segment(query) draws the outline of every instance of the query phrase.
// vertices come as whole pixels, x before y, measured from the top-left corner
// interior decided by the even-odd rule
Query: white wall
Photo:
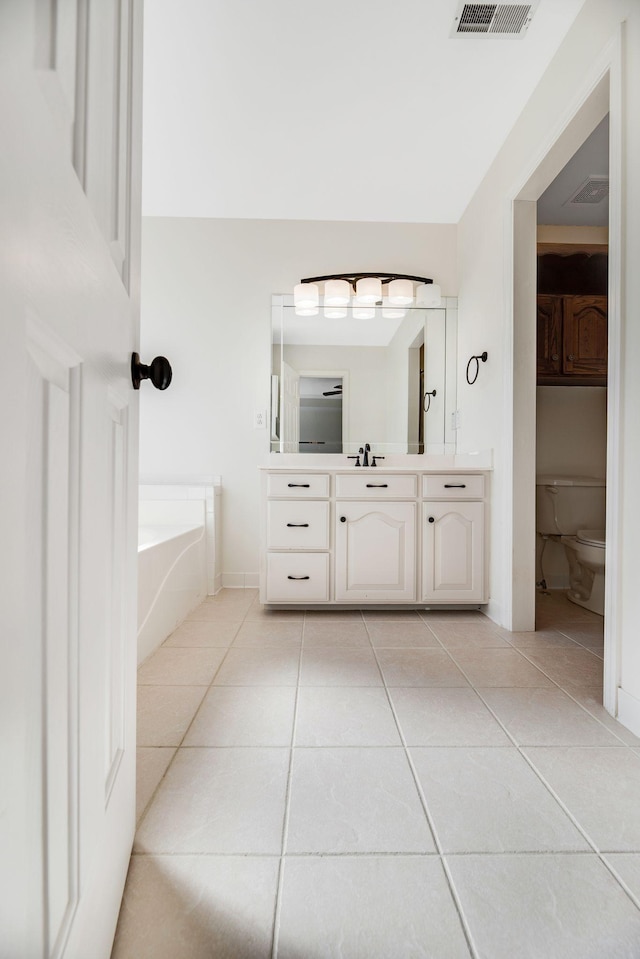
[[[459,358],[462,365],[470,354],[486,349],[490,355],[475,387],[459,386],[459,402],[462,412],[460,448],[493,447],[495,452],[494,496],[492,513],[491,612],[498,622],[511,623],[511,594],[523,585],[511,578],[512,537],[504,534],[513,526],[511,476],[514,447],[533,439],[513,434],[511,415],[514,405],[512,342],[519,334],[518,323],[528,323],[531,317],[518,314],[512,319],[514,292],[510,285],[514,222],[511,201],[542,161],[551,139],[560,135],[573,112],[580,107],[587,81],[609,57],[605,47],[616,44],[621,21],[625,20],[622,74],[622,107],[612,103],[612,138],[621,134],[623,153],[622,205],[624,209],[621,294],[623,346],[621,360],[622,399],[619,421],[608,426],[619,431],[622,476],[619,491],[621,549],[617,557],[606,556],[608,564],[615,559],[619,571],[617,599],[621,668],[619,682],[636,703],[640,730],[640,644],[637,631],[640,610],[635,543],[640,539],[640,501],[637,496],[637,477],[640,473],[640,431],[636,422],[640,404],[640,380],[633,365],[640,352],[640,324],[634,321],[633,304],[640,302],[640,182],[632,171],[640,169],[640,125],[637,120],[640,79],[640,5],[634,0],[588,0],[459,223]],[[543,167],[549,183],[568,158],[554,155],[554,162]],[[519,361],[518,375],[534,376],[534,356]]]
[[[226,583],[257,585],[259,496],[258,465],[267,459],[270,433],[253,429],[253,410],[270,408],[271,294],[290,292],[301,277],[339,272],[379,269],[432,277],[442,288],[444,295],[456,295],[456,226],[378,223],[145,218],[143,222],[142,307],[142,358],[146,363],[156,354],[166,355],[173,364],[174,380],[166,393],[155,392],[147,383],[141,395],[140,466],[142,475],[221,475],[223,491],[224,565]]]

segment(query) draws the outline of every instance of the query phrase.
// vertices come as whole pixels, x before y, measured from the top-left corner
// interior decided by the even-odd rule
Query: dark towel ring
[[[488,355],[485,350],[482,354],[471,357],[468,362],[466,372],[466,380],[469,385],[473,385],[478,377],[479,369],[479,361],[486,362]],[[469,372],[471,365],[475,359],[476,367],[474,378],[470,380]]]
[[[431,398],[436,396],[436,391],[435,389],[432,391],[426,391],[424,395],[423,402],[423,409],[426,414],[430,410]],[[425,405],[428,396],[428,402],[426,406]]]

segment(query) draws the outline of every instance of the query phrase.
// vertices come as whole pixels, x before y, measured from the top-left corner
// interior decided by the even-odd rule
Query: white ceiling
[[[609,176],[609,117],[607,116],[599,124],[537,201],[537,223],[548,225],[608,226],[609,202],[607,197],[596,203],[573,203],[569,201],[581,185],[590,177]]]
[[[220,0],[147,0],[145,7],[145,54],[143,214],[159,216],[344,220],[412,222],[457,222],[585,0],[541,0],[527,32],[521,37],[449,38],[459,0]]]

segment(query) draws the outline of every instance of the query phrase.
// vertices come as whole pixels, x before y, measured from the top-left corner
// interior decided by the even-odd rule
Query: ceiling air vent
[[[599,203],[607,197],[609,193],[609,179],[608,175],[592,175],[587,178],[563,205],[570,204],[595,204]]]
[[[534,12],[540,0],[534,0],[530,3],[494,4],[470,3],[461,3],[458,9],[451,35],[455,37],[473,37],[477,38],[521,35],[525,33],[531,21]]]

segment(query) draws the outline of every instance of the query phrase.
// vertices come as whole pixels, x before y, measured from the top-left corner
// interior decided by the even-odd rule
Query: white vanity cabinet
[[[272,468],[263,470],[261,603],[281,605],[312,604],[343,605],[475,605],[486,602],[485,475],[481,472],[389,471],[354,467],[343,470],[298,471]]]

